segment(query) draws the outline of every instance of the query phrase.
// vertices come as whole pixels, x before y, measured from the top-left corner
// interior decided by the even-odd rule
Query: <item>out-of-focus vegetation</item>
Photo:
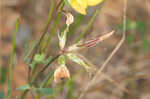
[[[149,44],[150,46],[150,41],[147,37],[147,33],[146,29],[147,31],[146,25],[147,24],[142,21],[136,21],[128,19],[126,21],[127,24],[126,25],[127,28],[126,29],[127,33],[128,31],[127,38],[126,38],[128,45],[129,43],[129,47],[131,45],[135,46],[133,45],[139,42],[141,43],[140,45],[136,46],[136,50],[138,47],[138,49],[142,49],[142,51],[148,52],[150,51],[150,47]],[[118,29],[121,30],[123,29],[123,24],[119,24],[121,25],[118,25]]]
[[[33,99],[59,99],[57,98],[66,99],[78,99],[80,94],[91,80],[91,79],[99,69],[121,38],[123,29],[123,16],[124,0],[105,0],[105,2],[94,7],[88,7],[86,16],[80,14],[74,11],[65,0],[0,0],[0,44],[1,48],[0,55],[0,99],[6,99],[8,87],[8,77],[10,73],[9,69],[11,53],[13,48],[12,43],[14,38],[14,34],[16,21],[19,16],[19,26],[17,30],[15,51],[12,66],[14,63],[12,82],[12,97],[18,99],[22,98]],[[150,59],[150,31],[149,27],[150,23],[149,21],[150,13],[150,2],[147,0],[127,0],[128,2],[127,8],[126,31],[126,39],[122,46],[107,65],[103,72],[89,89],[85,93],[85,99],[150,99]],[[102,42],[93,47],[77,51],[82,57],[82,59],[87,59],[86,61],[93,63],[92,66],[97,69],[93,72],[88,73],[85,69],[74,63],[68,60],[68,56],[64,58],[67,67],[70,72],[71,77],[69,80],[63,79],[58,85],[53,81],[54,77],[53,75],[58,66],[57,58],[61,52],[59,46],[58,33],[63,33],[67,26],[65,22],[67,20],[64,11],[71,12],[74,17],[74,23],[70,25],[65,48],[81,40],[82,42],[97,38],[100,35],[115,30],[115,34],[108,39]],[[40,40],[41,36],[45,33],[45,36]]]

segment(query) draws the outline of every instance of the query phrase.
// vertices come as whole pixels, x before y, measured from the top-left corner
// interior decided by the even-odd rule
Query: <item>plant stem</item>
[[[50,42],[55,31],[60,20],[62,14],[61,11],[62,11],[64,7],[64,3],[63,2],[61,9],[60,13],[59,11],[55,22],[55,23],[50,33],[49,34],[48,40],[44,49],[47,49]]]
[[[54,0],[51,0],[51,5],[49,10],[48,19],[46,24],[47,30],[50,22],[51,24],[52,15],[54,11]],[[41,49],[42,50],[43,50],[45,39],[43,38],[42,42],[41,46],[42,44]]]
[[[11,99],[12,97],[12,84],[13,70],[14,60],[15,50],[16,42],[16,38],[18,30],[19,23],[19,19],[17,19],[15,27],[14,35],[13,40],[13,45],[10,59],[9,73],[8,86],[8,98]]]
[[[55,57],[45,66],[44,67],[40,72],[39,71],[35,77],[34,76],[31,82],[31,84],[35,83],[33,82],[36,81],[39,76],[49,67],[51,63],[55,61],[57,59],[59,59],[57,58],[61,55],[59,54]]]
[[[64,0],[61,0],[57,6],[55,11],[53,11],[53,7],[50,7],[51,12],[50,10],[49,13],[48,21],[42,35],[38,41],[39,42],[35,45],[35,49],[32,54],[31,58],[30,63],[32,63],[34,56],[38,51],[39,50],[42,48],[39,48],[42,42],[42,41],[48,30],[48,28],[52,21],[51,21],[54,17],[55,19],[56,14],[59,9],[59,8],[61,5],[63,1]],[[27,78],[30,78],[31,70],[30,66],[29,68],[28,75],[29,77]],[[52,12],[54,12],[53,15],[52,14],[51,16]],[[32,79],[29,79],[29,83],[30,81]],[[55,6],[53,5],[51,4],[51,6]],[[53,1],[52,0],[52,2],[53,2]],[[44,41],[43,40],[43,42],[44,42]],[[42,46],[41,45],[41,47],[42,47]]]
[[[59,56],[58,54],[57,56],[52,59],[39,73],[36,73],[38,74],[34,77],[32,79],[30,82],[30,86],[32,86],[39,76],[49,67],[51,63],[55,61]],[[21,98],[19,99],[25,99],[25,97],[29,90],[25,90],[21,96]]]
[[[52,21],[51,22],[52,19],[56,17],[56,13],[57,13],[59,8],[61,5],[63,1],[64,0],[61,0],[57,6],[55,11],[54,12],[52,17],[51,20],[50,20],[48,21],[46,26],[43,31],[42,35],[39,40],[35,48],[36,49],[33,53],[31,57],[31,59],[30,63],[31,63],[35,54],[35,52],[36,54],[40,46],[42,41],[48,30],[48,28]]]
[[[83,37],[86,33],[89,28],[93,23],[96,18],[96,17],[99,13],[100,10],[102,6],[99,6],[99,7],[95,12],[93,16],[91,18],[89,22],[85,27],[75,42],[76,43],[78,43]]]

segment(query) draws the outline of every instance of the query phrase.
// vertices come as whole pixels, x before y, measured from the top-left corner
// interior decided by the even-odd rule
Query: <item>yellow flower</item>
[[[74,9],[78,12],[82,14],[86,15],[86,8],[89,6],[94,6],[102,2],[104,0],[69,0],[70,4],[72,7]]]

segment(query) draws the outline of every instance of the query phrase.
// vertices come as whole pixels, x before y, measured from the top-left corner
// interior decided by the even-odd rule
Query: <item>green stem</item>
[[[49,26],[50,21],[51,23],[52,16],[54,9],[54,0],[51,0],[51,5],[49,11],[48,19],[46,25],[46,27]],[[45,42],[45,41],[44,37],[42,41],[41,44],[42,42],[41,47],[41,52],[43,50]]]
[[[54,7],[53,8],[54,4],[53,6],[54,1],[50,2],[52,3],[50,8],[48,20],[47,24],[42,35],[37,44],[35,48],[36,48],[36,49],[33,54],[31,58],[30,64],[33,60],[33,58],[35,54],[36,52],[37,54],[38,48],[40,51],[41,53],[43,49],[44,51],[44,47],[42,46],[44,46],[44,42],[45,42],[44,38],[47,32],[48,28],[52,21],[50,20],[54,19],[55,15],[56,17],[57,10],[58,12],[60,5],[61,7],[62,1],[60,1],[56,8],[55,12],[53,11]],[[35,67],[35,69],[31,71],[31,68],[29,68],[29,75],[30,77],[28,78],[33,78],[31,77],[33,76],[35,72],[33,72],[37,69]],[[43,43],[43,44],[40,49],[39,48],[40,46],[41,43]],[[53,14],[53,12],[54,12],[54,13]],[[51,15],[52,14],[54,15]],[[30,80],[31,80],[32,79],[30,79]]]
[[[59,11],[54,25],[50,33],[49,34],[49,35],[46,45],[44,49],[47,49],[50,42],[55,31],[60,20],[62,13],[61,12],[63,10],[64,6],[64,2],[63,1],[61,9],[60,13]]]
[[[62,5],[63,1],[64,0],[61,0],[57,6],[56,9],[51,18],[49,17],[51,19],[49,19],[45,28],[42,35],[39,40],[35,48],[36,49],[32,54],[30,64],[33,60],[33,56],[34,58],[35,53],[37,53],[41,44],[44,37],[47,32],[48,28],[52,21],[51,20],[56,17],[56,13],[58,12],[60,6]],[[32,78],[31,78],[29,82],[32,87],[33,84],[42,72],[46,71],[44,70],[49,66],[46,65],[37,75],[38,76],[36,76]],[[21,96],[21,99],[25,99],[26,95],[27,94],[29,90],[25,90]],[[56,59],[58,58],[54,57],[53,61],[49,61],[51,62],[48,64],[49,65]],[[30,71],[30,67],[29,70]],[[30,74],[30,72],[28,73]]]
[[[39,76],[49,67],[51,63],[55,61],[57,59],[59,59],[57,58],[61,55],[60,54],[55,57],[45,66],[44,67],[40,72],[39,71],[35,77],[34,76],[31,82],[31,84],[35,83],[33,82],[36,81]]]
[[[45,27],[41,37],[40,38],[37,44],[36,45],[35,49],[31,57],[31,59],[30,63],[31,63],[35,54],[36,53],[37,53],[42,41],[48,30],[49,26],[50,25],[52,21],[50,21],[56,17],[56,13],[58,12],[59,8],[61,5],[63,1],[64,0],[61,0],[57,6],[56,7],[55,13],[54,11],[52,18],[50,18],[52,19],[48,21],[46,27]]]
[[[14,35],[13,40],[13,45],[10,59],[9,73],[8,87],[8,98],[11,99],[12,97],[12,84],[13,70],[14,60],[15,50],[16,42],[16,38],[18,30],[19,23],[19,19],[17,19],[15,27]]]
[[[86,33],[88,31],[89,27],[91,27],[93,23],[96,18],[96,17],[99,13],[100,10],[102,6],[99,6],[99,7],[95,12],[94,14],[91,18],[89,22],[85,27],[75,42],[76,42],[76,43],[80,41]]]
[[[46,74],[46,77],[45,77],[40,85],[40,88],[47,88],[49,84],[50,84],[53,79],[53,74],[54,72],[52,70]],[[41,92],[39,92],[36,97],[36,99],[40,99],[41,95],[42,96]]]
[[[55,61],[59,56],[58,54],[57,56],[52,59],[39,73],[34,77],[32,79],[30,82],[30,86],[32,86],[39,76],[49,67],[51,63]],[[29,90],[25,90],[21,96],[21,98],[19,99],[25,99],[26,95],[27,94]]]

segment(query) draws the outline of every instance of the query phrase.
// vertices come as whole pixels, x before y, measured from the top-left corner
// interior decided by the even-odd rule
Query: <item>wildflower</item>
[[[69,71],[65,65],[62,65],[56,69],[54,73],[54,80],[57,84],[59,80],[64,78],[68,78],[69,79],[70,78],[70,74]]]
[[[68,0],[72,8],[73,8],[78,12],[84,15],[86,15],[86,10],[88,6],[93,6],[97,5],[103,1],[104,0]]]

